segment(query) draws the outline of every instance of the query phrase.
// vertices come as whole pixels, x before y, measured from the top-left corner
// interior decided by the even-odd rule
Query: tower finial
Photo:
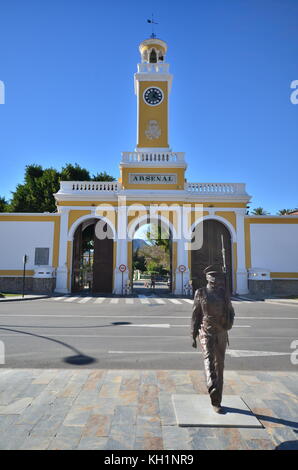
[[[146,21],[152,25],[152,32],[150,37],[152,38],[156,38],[156,34],[154,32],[154,25],[157,25],[158,23],[154,21],[154,17],[152,12],[151,21],[150,19],[146,19],[148,20]]]

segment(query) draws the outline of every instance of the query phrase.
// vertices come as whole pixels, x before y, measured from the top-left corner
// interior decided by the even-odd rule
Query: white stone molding
[[[102,220],[108,224],[111,229],[113,234],[113,238],[116,239],[117,237],[117,233],[115,227],[111,221],[111,220],[106,217],[99,215],[97,215],[94,210],[94,212],[83,216],[79,218],[73,223],[68,232],[68,240],[72,242],[74,235],[75,231],[80,224],[86,220],[93,218],[95,219]],[[101,206],[100,210],[105,210],[105,208]],[[92,210],[96,209],[93,206]],[[110,208],[106,210],[110,210]],[[79,208],[82,209],[82,207]]]
[[[68,225],[68,218],[69,208],[65,209],[63,208],[60,213],[60,227],[59,250],[59,257],[58,266],[56,272],[56,283],[55,292],[60,293],[68,293],[69,291],[67,284],[68,273],[67,264],[67,245],[68,237],[67,239]]]

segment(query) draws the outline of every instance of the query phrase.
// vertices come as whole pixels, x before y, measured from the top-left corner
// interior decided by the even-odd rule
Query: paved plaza
[[[259,429],[240,428],[182,427],[177,426],[172,399],[173,394],[206,394],[202,355],[190,347],[189,326],[191,311],[191,300],[184,298],[162,297],[142,294],[138,297],[86,297],[64,296],[28,301],[6,302],[0,305],[1,340],[5,345],[5,362],[0,369],[0,449],[82,449],[129,450],[298,449],[297,435],[298,429],[298,383],[297,366],[291,362],[292,355],[291,344],[298,337],[297,324],[297,306],[233,300],[236,313],[235,324],[230,334],[230,345],[227,351],[225,375],[224,395],[240,397],[262,425]]]

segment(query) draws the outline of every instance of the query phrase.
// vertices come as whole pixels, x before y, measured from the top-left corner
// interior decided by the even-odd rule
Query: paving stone
[[[119,404],[119,402],[118,398],[106,398],[98,397],[93,407],[93,413],[105,415],[114,415],[115,409]]]
[[[72,397],[70,396],[76,397],[79,393],[85,384],[88,377],[89,373],[88,371],[77,371],[77,373],[74,373],[65,387],[59,392],[58,396],[61,397]]]
[[[49,445],[48,449],[55,450],[69,450],[76,449],[78,446],[82,436],[82,427],[74,426],[75,427],[67,426],[61,426],[57,434],[52,440]]]
[[[0,450],[18,450],[22,444],[29,434],[33,426],[23,425],[14,425],[7,429],[6,429],[5,433],[1,436],[0,445]]]
[[[17,400],[13,402],[6,406],[1,404],[0,409],[0,414],[2,415],[11,414],[15,415],[17,414],[21,414],[32,402],[34,398],[35,397],[25,397]]]
[[[174,425],[176,425],[176,417],[174,409],[172,402],[171,394],[167,393],[159,393],[159,402],[160,418],[163,426]]]
[[[140,378],[140,383],[142,384],[146,384],[157,385],[157,381],[156,372],[154,371],[141,371]]]
[[[111,425],[111,416],[107,416],[101,415],[94,414],[90,415],[88,420],[83,430],[83,437],[104,437],[109,435],[109,433]]]
[[[270,429],[268,434],[270,435],[272,440],[276,445],[277,446],[285,442],[291,442],[296,441],[297,445],[298,443],[298,439],[297,441],[298,435],[293,430],[289,428],[284,427],[282,428],[274,428]]]
[[[104,382],[100,389],[99,396],[99,397],[104,398],[110,398],[117,397],[119,392],[121,383],[120,381],[114,381],[116,382],[109,381],[111,382]]]
[[[191,450],[190,437],[187,429],[182,428],[175,426],[163,426],[162,430],[164,447],[165,450]]]
[[[83,391],[99,391],[104,379],[104,370],[97,370],[90,372],[85,383],[83,387]]]
[[[52,437],[33,433],[26,437],[26,438],[19,447],[18,450],[44,450],[48,449],[49,446],[52,439]]]
[[[32,384],[42,384],[46,385],[50,383],[57,374],[57,370],[53,370],[49,369],[49,370],[42,371],[42,373],[38,375],[34,380],[33,378]]]
[[[134,437],[128,436],[128,440],[122,440],[122,437],[118,438],[117,436],[108,438],[104,450],[132,450],[134,447]]]
[[[137,450],[148,450],[146,451],[153,450],[162,450],[164,449],[163,445],[163,441],[162,437],[142,436],[144,437],[137,437],[134,445],[134,449]]]
[[[148,416],[154,416],[158,415],[159,411],[158,391],[158,387],[156,385],[146,384],[142,384],[139,389],[138,406],[138,414]]]
[[[136,438],[142,437],[144,439],[150,440],[151,438],[162,439],[162,432],[161,423],[159,417],[146,417],[138,416],[137,420],[136,431]]]
[[[83,436],[80,441],[77,448],[79,450],[102,450],[106,449],[108,438],[106,437],[85,437]]]
[[[246,441],[246,444],[249,450],[271,450],[275,449],[276,446],[275,445],[271,440],[255,439],[251,439]]]
[[[92,406],[72,406],[65,418],[63,424],[65,426],[81,426],[79,427],[85,426],[89,418],[91,412]]]

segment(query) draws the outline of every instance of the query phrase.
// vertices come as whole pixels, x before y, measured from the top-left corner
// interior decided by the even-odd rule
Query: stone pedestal
[[[209,395],[185,394],[173,394],[172,399],[178,426],[185,427],[197,426],[198,427],[222,427],[245,428],[262,428],[262,425],[239,396],[231,395],[224,395],[222,405],[224,414],[219,414],[214,411],[210,401]]]

